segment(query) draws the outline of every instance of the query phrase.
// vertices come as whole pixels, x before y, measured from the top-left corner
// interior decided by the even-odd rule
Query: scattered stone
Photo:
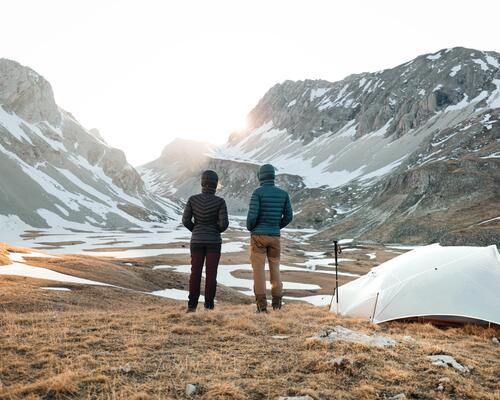
[[[493,336],[491,340],[493,344],[498,345],[500,344],[500,342],[498,338],[494,337]]]
[[[303,396],[282,396],[277,399],[279,400],[314,400],[311,396],[307,395]]]
[[[128,362],[126,365],[122,366],[119,367],[120,371],[120,372],[127,373],[131,372],[132,370],[132,368],[130,364]]]
[[[193,396],[199,393],[199,385],[195,384],[186,384],[185,392],[187,396]]]
[[[452,356],[446,355],[432,355],[426,357],[433,363],[431,364],[444,367],[452,367],[457,370],[464,373],[467,373],[471,370],[467,367],[462,365],[455,360]]]
[[[446,377],[445,377],[438,379],[439,385],[438,383],[437,391],[444,391],[445,387],[445,385],[450,383],[451,382],[450,378]]]
[[[130,363],[125,364],[125,365],[113,368],[110,368],[110,372],[121,373],[129,374],[132,370],[132,366],[130,364]]]
[[[330,364],[335,368],[340,369],[345,368],[348,364],[349,366],[350,362],[347,358],[343,357],[339,357],[329,360],[328,363]]]
[[[272,336],[273,339],[280,340],[285,340],[289,338],[289,336],[283,335],[276,335]]]
[[[376,335],[371,336],[351,330],[341,326],[336,326],[331,330],[327,330],[323,333],[318,336],[311,337],[309,340],[329,341],[346,341],[365,344],[371,345],[379,347],[393,347],[397,342],[393,339],[388,337]]]
[[[401,400],[406,399],[406,397],[404,393],[399,393],[401,394],[398,394],[389,398],[389,400]]]
[[[277,354],[282,353],[282,350],[277,348],[272,348],[271,351],[273,354]]]
[[[408,342],[414,342],[416,341],[413,337],[409,336],[404,336],[403,339],[403,341]]]

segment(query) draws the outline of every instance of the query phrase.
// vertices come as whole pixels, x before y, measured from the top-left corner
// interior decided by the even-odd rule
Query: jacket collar
[[[216,188],[214,188],[206,186],[202,186],[202,193],[209,194],[215,194],[216,192]]]
[[[270,179],[271,180],[264,180],[260,181],[260,185],[263,186],[275,186],[275,181]]]

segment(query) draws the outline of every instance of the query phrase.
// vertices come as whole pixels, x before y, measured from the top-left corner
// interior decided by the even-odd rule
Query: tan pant
[[[267,257],[269,265],[270,277],[273,297],[282,297],[282,285],[279,268],[280,260],[281,245],[279,236],[255,235],[251,235],[250,256],[253,271],[254,285],[254,292],[257,297],[265,298],[266,294],[266,286],[265,263]]]

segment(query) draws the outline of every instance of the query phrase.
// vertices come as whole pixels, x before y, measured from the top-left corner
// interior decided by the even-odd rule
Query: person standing
[[[267,258],[269,266],[272,298],[272,306],[274,310],[281,309],[283,292],[279,269],[281,248],[280,230],[288,225],[293,220],[293,213],[290,199],[287,192],[275,186],[275,168],[269,164],[265,164],[260,169],[258,175],[260,186],[252,193],[247,218],[247,229],[251,232],[250,255],[253,273],[255,297],[258,313],[262,312],[267,313],[265,263]]]
[[[191,262],[191,271],[189,283],[188,313],[196,311],[200,294],[201,277],[204,263],[206,263],[205,294],[205,309],[213,309],[216,292],[217,280],[217,271],[221,253],[222,240],[221,235],[227,228],[229,223],[226,203],[224,199],[215,195],[218,182],[218,175],[213,170],[207,170],[202,173],[201,181],[202,193],[191,196],[188,200],[183,213],[182,222],[185,227],[192,232],[190,244]]]

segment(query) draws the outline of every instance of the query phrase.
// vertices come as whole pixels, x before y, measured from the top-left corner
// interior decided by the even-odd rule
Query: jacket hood
[[[209,193],[211,192],[215,193],[218,183],[218,176],[216,172],[211,170],[206,170],[202,173],[201,182],[202,190],[205,194],[205,192]]]
[[[265,164],[263,165],[262,165],[259,171],[258,176],[260,183],[268,182],[270,181],[274,181],[275,179],[275,168],[270,164]]]

